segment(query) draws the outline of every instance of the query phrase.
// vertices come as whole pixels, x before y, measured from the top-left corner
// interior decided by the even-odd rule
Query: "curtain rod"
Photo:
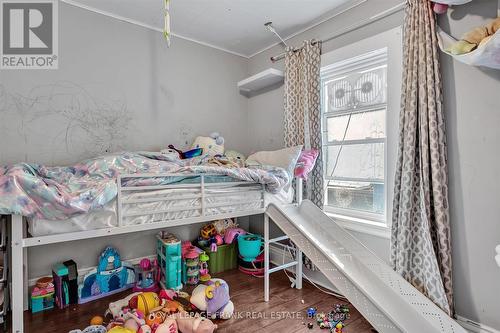
[[[316,41],[322,43],[328,42],[341,36],[345,34],[358,29],[382,19],[402,10],[406,7],[407,2],[403,1],[397,5],[375,15],[371,16],[371,17],[356,24],[347,27],[337,32],[333,35],[321,41]],[[281,60],[285,58],[285,52],[278,55],[270,57],[271,62],[275,62]],[[294,49],[295,52],[303,48],[299,47]]]

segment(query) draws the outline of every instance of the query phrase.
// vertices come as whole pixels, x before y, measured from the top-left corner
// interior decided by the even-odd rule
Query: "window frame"
[[[333,208],[325,204],[324,211],[338,223],[347,229],[384,238],[390,238],[390,232],[392,221],[392,214],[394,183],[397,155],[400,101],[402,78],[402,26],[397,26],[372,36],[333,50],[322,55],[322,66],[321,70],[322,78],[326,68],[332,68],[333,64],[340,63],[380,49],[387,48],[387,87],[385,125],[386,125],[384,143],[384,177],[385,213],[383,217],[379,214],[375,214],[368,212],[356,211],[356,216],[352,216],[353,210],[344,210],[340,208]],[[326,127],[324,123],[326,118],[323,107],[321,116],[322,124],[323,154],[328,146]],[[321,85],[321,103],[325,103],[323,84],[322,80]],[[326,157],[323,161],[326,178]],[[341,112],[335,112],[336,117]],[[372,108],[377,107],[373,104]]]
[[[345,73],[349,73],[354,69],[362,67],[369,67],[378,65],[388,67],[388,47],[382,47],[382,48],[368,52],[325,66],[321,68],[321,106],[322,148],[323,156],[328,156],[328,147],[344,147],[357,144],[361,145],[364,144],[383,143],[384,147],[384,179],[376,179],[349,177],[335,177],[327,175],[327,158],[324,159],[324,180],[327,182],[331,180],[368,182],[373,183],[380,183],[384,185],[384,210],[383,214],[378,214],[373,212],[351,209],[347,209],[328,205],[328,186],[325,186],[325,200],[324,211],[347,220],[384,226],[387,219],[387,178],[387,132],[383,138],[371,138],[337,141],[329,141],[327,123],[328,119],[342,116],[368,112],[373,112],[382,110],[385,112],[384,119],[385,130],[388,125],[387,119],[388,105],[387,95],[385,102],[366,106],[356,107],[336,112],[326,112],[326,97],[324,94],[324,87],[331,79],[331,75],[339,76]],[[386,84],[386,93],[388,92],[388,85]]]

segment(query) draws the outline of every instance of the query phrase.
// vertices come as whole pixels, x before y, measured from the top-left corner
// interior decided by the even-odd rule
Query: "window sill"
[[[346,229],[353,231],[367,234],[375,236],[386,239],[391,239],[391,231],[390,227],[382,223],[370,220],[346,216],[329,212],[324,212],[337,223]]]

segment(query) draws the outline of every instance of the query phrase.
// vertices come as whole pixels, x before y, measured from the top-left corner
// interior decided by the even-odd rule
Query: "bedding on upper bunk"
[[[276,167],[269,167],[231,168],[206,164],[204,159],[195,159],[183,160],[159,153],[149,152],[125,152],[116,154],[111,154],[87,160],[73,166],[63,167],[47,167],[35,164],[22,163],[10,166],[0,166],[0,214],[19,214],[24,216],[56,220],[61,220],[102,208],[116,197],[117,193],[116,178],[121,174],[135,174],[139,173],[156,174],[174,173],[181,175],[173,177],[133,178],[127,179],[122,182],[123,186],[164,185],[189,181],[195,173],[215,174],[228,177],[228,181],[235,180],[257,182],[265,185],[266,190],[272,193],[277,193],[290,182],[291,177],[284,169]],[[216,181],[221,181],[219,176]]]

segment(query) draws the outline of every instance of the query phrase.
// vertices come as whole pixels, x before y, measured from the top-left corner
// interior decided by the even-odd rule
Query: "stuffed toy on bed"
[[[202,153],[211,157],[218,155],[224,155],[224,139],[219,133],[215,132],[211,133],[209,137],[205,137],[201,136],[197,137],[193,143],[191,149],[201,148],[203,151]]]

